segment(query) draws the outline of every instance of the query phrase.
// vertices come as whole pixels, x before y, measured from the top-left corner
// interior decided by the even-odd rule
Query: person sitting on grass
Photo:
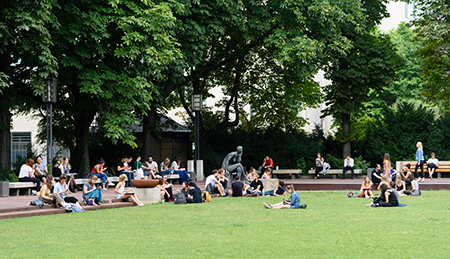
[[[358,197],[363,198],[374,198],[374,196],[372,192],[372,183],[370,180],[369,176],[366,176],[364,179],[364,180],[361,185],[361,190],[359,194],[358,193]]]
[[[412,166],[408,163],[409,164],[403,165],[403,167],[401,173],[402,180],[404,181],[406,185],[408,185],[412,183],[409,180],[409,176],[412,175],[412,174],[410,170],[410,166]]]
[[[165,193],[164,198],[166,202],[170,202],[174,201],[173,190],[172,191],[173,184],[170,183],[169,184],[167,175],[164,175],[162,179],[163,179],[164,189],[165,187]]]
[[[211,194],[218,193],[222,196],[226,196],[226,195],[222,186],[219,181],[219,171],[215,169],[212,172],[212,174],[206,178],[205,185],[205,189]]]
[[[262,179],[272,179],[271,171],[270,169],[266,169],[261,178]]]
[[[100,158],[97,165],[95,165],[91,171],[91,175],[96,177],[102,179],[102,183],[103,189],[101,190],[105,191],[107,190],[106,187],[106,183],[108,183],[108,186],[114,186],[114,184],[109,181],[108,176],[103,172],[107,170],[106,166],[104,169],[105,161],[101,158]]]
[[[378,186],[377,190],[381,190],[381,185],[386,184],[386,186],[389,186],[389,177],[387,175],[383,174],[380,184]]]
[[[229,182],[228,178],[225,176],[225,172],[226,173],[224,169],[219,169],[218,172],[218,178],[217,178],[224,191],[225,196],[226,195],[228,194],[228,189],[226,188],[230,185]]]
[[[237,175],[234,176],[234,181],[231,186],[232,192],[232,197],[242,197],[244,194],[245,188],[244,183],[241,182],[239,176]]]
[[[295,191],[293,186],[291,185],[290,185],[286,187],[286,191],[291,194],[290,201],[283,198],[283,202],[277,204],[271,205],[264,203],[263,204],[265,208],[270,209],[300,209],[298,208],[304,209],[308,206],[305,204],[300,205],[300,198],[299,194]]]
[[[404,192],[405,190],[406,192],[406,186],[405,182],[401,179],[400,175],[398,174],[396,178],[395,185],[396,189],[400,196],[401,195],[405,195]]]
[[[47,176],[47,182],[41,188],[40,192],[39,199],[45,203],[50,204],[51,204],[56,208],[58,205],[67,210],[71,210],[71,209],[70,205],[66,203],[62,197],[57,193],[51,193],[51,189],[52,189],[54,183],[54,179],[52,175]]]
[[[96,188],[95,183],[98,179],[97,176],[93,175],[92,175],[90,179],[83,185],[83,198],[86,202],[86,198],[90,197],[91,198],[93,199],[93,206],[101,205],[102,197],[101,192],[100,190]]]
[[[286,192],[284,187],[284,183],[283,181],[279,181],[278,187],[274,194],[274,196],[286,196]]]
[[[376,207],[389,207],[398,206],[399,202],[398,201],[398,194],[396,190],[395,189],[395,182],[391,181],[389,184],[390,188],[385,184],[381,184],[381,192],[379,197],[375,199],[374,200],[373,202],[365,206]]]
[[[406,195],[411,196],[420,196],[421,194],[418,181],[419,180],[415,179],[413,175],[411,175],[409,176],[409,180],[411,183],[411,191],[406,191],[402,192]]]
[[[163,178],[159,178],[158,181],[158,185],[154,188],[159,188],[160,190],[160,198],[162,202],[165,202],[165,198],[164,198],[167,194],[167,196],[171,195],[166,191],[164,179]]]
[[[247,194],[250,195],[258,196],[262,195],[262,192],[264,187],[262,182],[259,178],[257,173],[255,171],[251,176],[251,182],[249,188],[246,189]]]
[[[203,200],[201,196],[201,191],[199,187],[193,182],[189,182],[188,187],[189,185],[189,192],[188,197],[186,200],[187,203],[202,203],[203,201]]]
[[[124,174],[123,174],[119,176],[119,183],[116,185],[115,190],[115,194],[117,199],[125,199],[129,198],[138,206],[144,206],[144,205],[138,198],[135,193],[132,192],[132,189],[125,190],[125,181],[127,181],[128,180],[126,175]]]
[[[59,178],[59,182],[54,185],[53,189],[53,193],[57,193],[63,198],[66,203],[73,203],[77,205],[77,206],[81,208],[81,205],[78,203],[78,199],[74,197],[70,197],[66,195],[70,194],[69,188],[66,182],[67,180],[67,176],[64,172]]]
[[[183,193],[187,199],[189,192],[188,183],[186,182],[184,182],[181,184],[182,188],[177,190],[177,193]]]

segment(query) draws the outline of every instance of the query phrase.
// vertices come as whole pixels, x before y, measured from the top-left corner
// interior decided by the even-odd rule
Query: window
[[[414,15],[415,7],[415,1],[410,2],[412,3],[407,3],[406,1],[405,6],[405,18],[413,20],[415,19],[415,13]]]
[[[27,145],[32,142],[31,141],[31,132],[12,132],[11,135],[11,162],[12,164],[16,162],[17,155],[21,155],[26,158],[27,152]]]

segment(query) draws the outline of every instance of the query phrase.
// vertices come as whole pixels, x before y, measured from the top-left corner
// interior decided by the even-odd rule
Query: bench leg
[[[437,172],[437,178],[443,178],[441,176],[441,172]]]
[[[276,179],[277,179],[277,175],[275,174],[273,174],[273,178]]]
[[[295,174],[291,174],[291,179],[295,179],[295,177],[296,179]]]
[[[333,174],[333,179],[337,179],[337,174]]]

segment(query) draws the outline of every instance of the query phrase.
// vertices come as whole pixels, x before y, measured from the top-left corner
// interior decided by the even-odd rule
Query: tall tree
[[[223,110],[215,118],[211,117],[211,124],[207,127],[203,124],[203,143],[213,132],[239,123],[239,116],[243,105],[250,103],[255,111],[271,121],[278,116],[282,118],[291,117],[296,112],[288,112],[289,109],[295,110],[304,105],[310,105],[318,99],[319,87],[312,80],[314,73],[323,66],[327,65],[332,53],[345,53],[351,46],[351,42],[344,34],[342,28],[349,26],[358,27],[358,20],[362,18],[363,13],[359,5],[359,0],[350,5],[348,1],[308,1],[302,2],[280,1],[246,1],[217,0],[205,2],[194,2],[187,6],[185,13],[177,15],[178,26],[175,34],[178,40],[182,44],[183,62],[173,63],[168,72],[167,80],[158,84],[160,96],[155,102],[155,106],[164,106],[169,96],[176,90],[189,116],[194,117],[188,106],[189,93],[199,91],[208,97],[210,88],[220,85],[224,86],[224,92],[227,97],[222,103]],[[144,120],[144,152],[147,156],[152,149],[152,135],[150,129],[153,121],[150,113]],[[273,110],[260,108],[265,101],[272,101]],[[294,118],[293,125],[298,125],[302,121]],[[262,121],[254,121],[254,125],[261,125]],[[286,102],[279,101],[279,97],[283,97]],[[204,116],[213,115],[207,111]]]
[[[367,33],[357,37],[354,43],[354,48],[346,55],[339,56],[337,61],[327,72],[327,76],[332,82],[324,88],[326,96],[326,103],[327,107],[324,111],[323,116],[331,115],[343,125],[336,137],[344,143],[343,150],[343,157],[351,154],[351,141],[354,140],[354,133],[351,127],[352,116],[358,116],[364,108],[363,103],[368,101],[369,97],[369,92],[373,91],[378,92],[389,85],[395,77],[397,69],[401,66],[403,61],[396,53],[396,51],[388,36],[380,35],[372,35]]]
[[[422,75],[424,82],[424,88],[421,95],[432,104],[437,105],[442,112],[446,113],[450,112],[450,99],[448,98],[450,91],[450,60],[449,56],[450,46],[450,2],[443,0],[432,1],[430,0],[420,0],[416,2],[417,11],[417,19],[413,21],[417,35],[417,40],[422,47],[417,51],[417,55],[422,59],[421,66]]]
[[[72,151],[72,163],[76,171],[81,174],[89,172],[91,166],[88,146],[90,125],[95,116],[106,137],[115,142],[120,141],[136,147],[135,138],[132,134],[126,131],[124,126],[138,123],[137,116],[148,111],[153,89],[152,79],[161,77],[161,67],[179,54],[174,39],[167,33],[167,29],[175,25],[170,6],[163,2],[158,4],[150,1],[135,1],[127,0],[115,1],[85,0],[79,1],[67,0],[60,2],[60,8],[53,11],[61,25],[60,29],[52,34],[56,43],[52,51],[59,61],[58,94],[58,101],[54,106],[56,117],[56,126],[60,127],[56,132],[60,133],[59,139]]]
[[[15,100],[21,97],[17,94],[19,90],[25,88],[34,93],[39,93],[39,86],[42,79],[50,75],[56,76],[57,63],[49,48],[54,44],[51,38],[51,31],[59,25],[52,13],[56,1],[48,0],[37,0],[33,1],[29,0],[20,1],[10,0],[0,1],[0,119],[0,163],[3,168],[10,169],[11,151],[10,145],[11,141],[11,106],[15,104],[21,104]]]

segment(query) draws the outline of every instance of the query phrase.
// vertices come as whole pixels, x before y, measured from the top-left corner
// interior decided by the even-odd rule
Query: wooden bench
[[[287,175],[291,176],[292,179],[295,179],[296,177],[296,175],[300,175],[302,172],[302,170],[300,169],[282,169],[278,170],[272,170],[273,178],[277,178],[277,175]]]
[[[333,179],[337,179],[338,174],[339,175],[342,175],[343,169],[331,169],[327,171],[325,175],[332,175],[333,177]],[[361,175],[362,173],[362,169],[354,169],[354,174],[357,175]],[[315,170],[310,170],[309,169],[308,174],[313,175],[315,174]],[[350,175],[351,177],[351,172],[352,171],[348,170],[346,171],[346,175]],[[323,176],[322,171],[318,173],[321,176]]]
[[[442,173],[450,173],[450,161],[441,161],[443,162],[438,162],[438,165],[439,167],[435,169],[434,174],[438,173],[437,174],[437,178],[442,178]],[[415,171],[415,167],[417,163],[417,161],[400,161],[400,165],[399,166],[397,162],[397,171],[401,171],[403,166],[409,163],[411,172],[414,173]],[[425,163],[423,166],[424,172],[428,172],[427,164]],[[418,171],[420,171],[420,167],[419,166]]]

